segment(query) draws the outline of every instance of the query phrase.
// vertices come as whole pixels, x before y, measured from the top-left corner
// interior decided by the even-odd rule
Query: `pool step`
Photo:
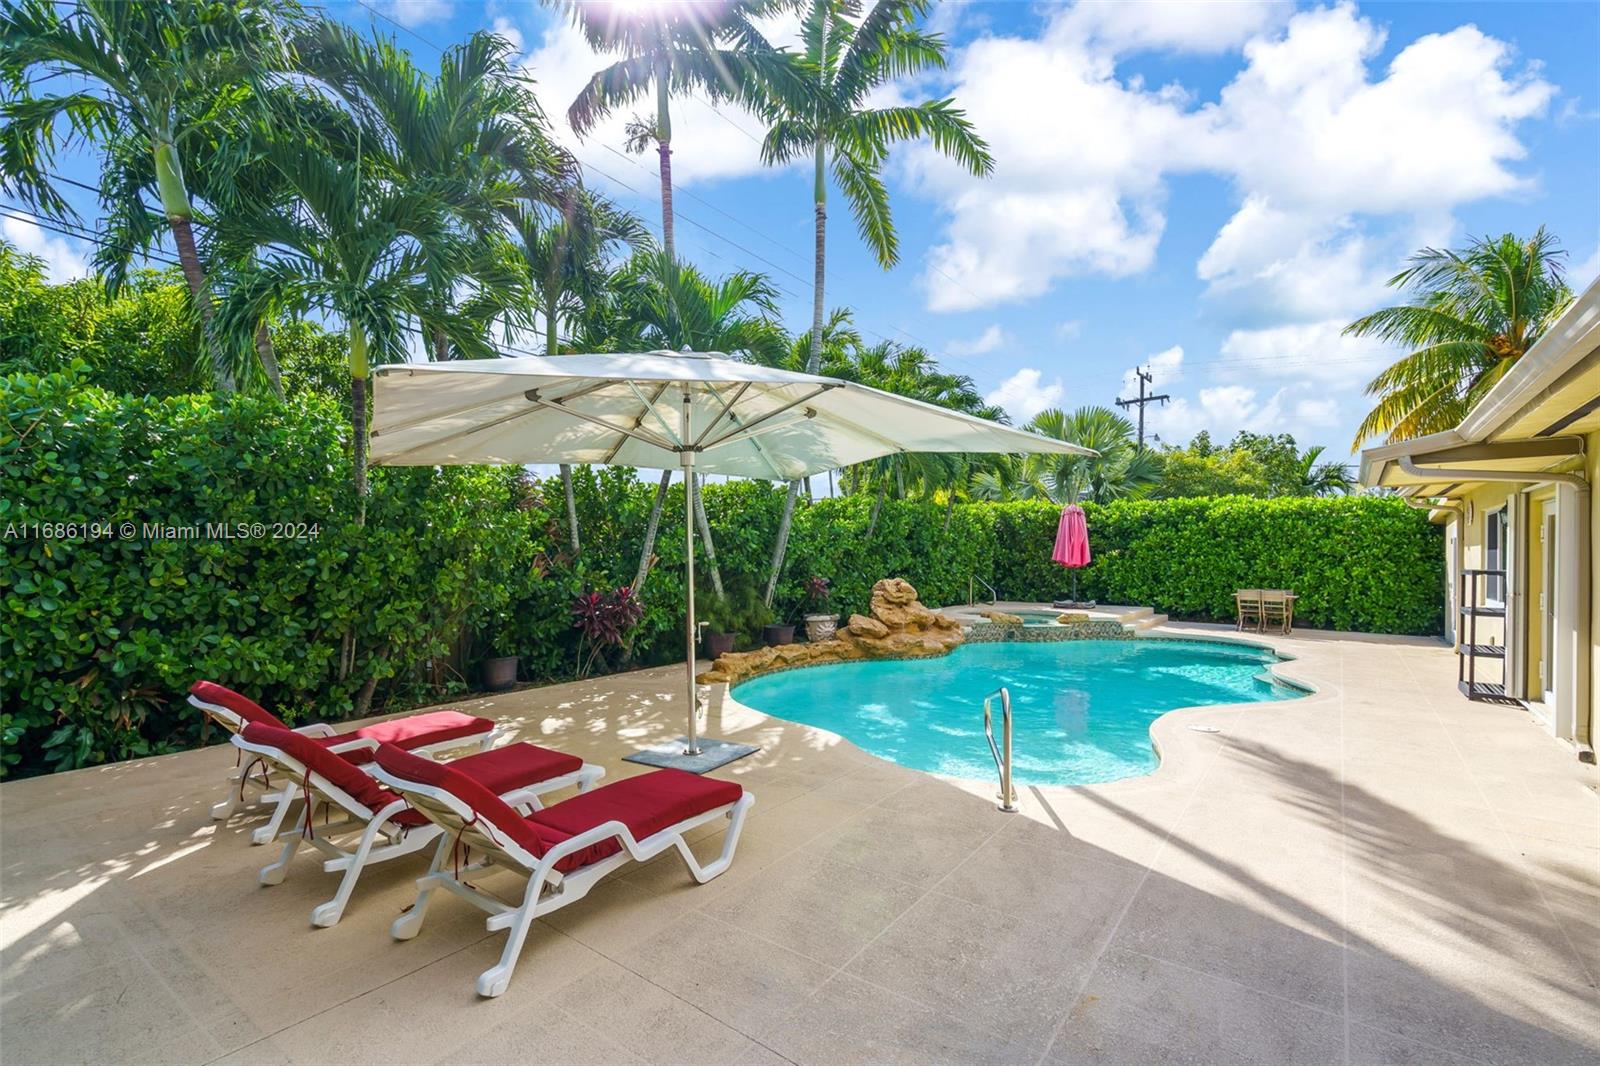
[[[1168,620],[1168,616],[1164,614],[1157,614],[1149,607],[1132,608],[1119,619],[1135,633],[1142,633],[1160,626]]]

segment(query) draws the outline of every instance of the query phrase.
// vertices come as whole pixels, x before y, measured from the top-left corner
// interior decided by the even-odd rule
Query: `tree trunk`
[[[714,590],[720,598],[724,592],[722,578],[710,527],[707,519],[703,497],[704,475],[695,475],[696,482],[694,490],[695,518],[704,547],[709,572]]]
[[[280,369],[275,357],[275,351],[267,326],[263,323],[257,328],[255,345],[261,367],[273,391],[280,400],[284,398]]]
[[[887,481],[879,483],[878,491],[870,514],[869,523],[865,535],[868,540],[872,538],[881,513],[887,490]]]
[[[807,373],[819,373],[823,342],[825,291],[826,183],[825,176],[826,146],[819,140],[815,154],[814,199],[815,225],[813,312],[810,346],[806,366]],[[794,508],[800,485],[799,480],[789,482],[770,566],[764,602],[771,607],[784,563]]]
[[[193,212],[175,144],[168,138],[158,134],[152,136],[152,149],[157,188],[163,211],[171,228],[181,268],[202,324],[202,344],[207,351],[215,350],[207,329],[212,317],[212,308],[206,293],[205,273],[199,258],[192,225]],[[213,369],[218,386],[224,391],[233,391],[235,384],[231,370],[218,362],[213,355]]]
[[[663,470],[658,484],[649,518],[636,576],[632,588],[636,595],[642,594],[644,583],[649,571],[664,503],[670,482],[671,470]]]
[[[569,528],[571,550],[576,556],[580,551],[579,527],[576,506],[571,464],[559,464]]]
[[[955,503],[955,496],[952,491],[947,497],[947,504],[943,523],[942,532],[948,532],[953,518],[953,514]]]
[[[367,341],[364,330],[359,324],[351,323],[348,328],[350,345],[350,362],[352,397],[352,429],[353,482],[357,498],[357,525],[364,525],[366,502],[368,494],[367,461],[367,378],[369,367],[367,356]]]
[[[442,362],[450,359],[449,339],[444,329],[436,326],[433,332],[433,360]]]
[[[562,482],[571,549],[575,556],[580,552],[579,522],[576,507],[571,464],[559,464],[560,477]],[[557,303],[555,297],[547,300],[545,309],[546,325],[546,357],[554,357],[558,351],[558,336]]]
[[[656,74],[657,92],[657,112],[656,133],[658,148],[661,191],[663,248],[669,260],[676,262],[672,179],[671,174],[671,125],[669,105],[671,72],[669,59],[660,59],[657,64]]]

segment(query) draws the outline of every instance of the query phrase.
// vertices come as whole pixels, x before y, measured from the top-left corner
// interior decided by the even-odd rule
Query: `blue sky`
[[[1383,284],[1415,247],[1547,225],[1563,239],[1577,286],[1600,274],[1600,5],[1578,3],[1287,5],[1240,0],[1223,5],[1156,3],[1046,5],[1000,2],[942,3],[932,18],[952,44],[949,70],[885,94],[905,98],[953,94],[991,144],[997,171],[982,182],[959,173],[922,146],[897,152],[887,173],[902,246],[902,263],[885,273],[864,250],[835,196],[829,247],[829,306],[851,305],[866,336],[922,344],[1022,420],[1041,407],[1104,403],[1126,394],[1129,370],[1146,363],[1175,403],[1150,415],[1155,432],[1176,443],[1196,432],[1285,431],[1343,452],[1365,408],[1360,387],[1391,353],[1339,336],[1342,324],[1387,299]],[[762,269],[784,290],[783,315],[793,329],[809,323],[811,227],[808,173],[759,167],[756,124],[748,116],[690,99],[674,105],[680,252],[709,270]],[[653,157],[623,154],[620,116],[580,143],[565,126],[564,110],[586,75],[605,63],[544,7],[501,0],[372,0],[328,6],[338,16],[394,36],[426,63],[477,28],[497,29],[514,40],[549,112],[588,166],[591,181],[658,226]],[[79,268],[87,250],[7,220],[4,235],[47,256],[62,275]],[[91,161],[75,160],[66,173],[91,178]]]

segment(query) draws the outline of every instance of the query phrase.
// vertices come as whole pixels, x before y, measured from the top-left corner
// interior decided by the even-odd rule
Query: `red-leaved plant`
[[[831,582],[826,578],[814,575],[808,578],[804,583],[806,603],[813,613],[825,612],[831,599]]]
[[[591,590],[581,594],[574,600],[571,610],[574,626],[580,633],[578,656],[580,677],[588,677],[596,662],[610,649],[625,647],[633,629],[643,616],[643,606],[630,586],[622,586],[610,592]],[[590,649],[585,658],[585,643]]]

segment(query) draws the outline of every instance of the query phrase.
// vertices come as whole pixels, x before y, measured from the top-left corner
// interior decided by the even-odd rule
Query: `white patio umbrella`
[[[688,740],[686,754],[698,754],[692,483],[694,471],[787,481],[891,454],[911,452],[1096,454],[1087,449],[855,383],[744,363],[722,355],[659,353],[530,357],[384,365],[375,369],[370,454],[374,465],[556,464],[608,464],[684,471],[686,502],[686,647]]]

